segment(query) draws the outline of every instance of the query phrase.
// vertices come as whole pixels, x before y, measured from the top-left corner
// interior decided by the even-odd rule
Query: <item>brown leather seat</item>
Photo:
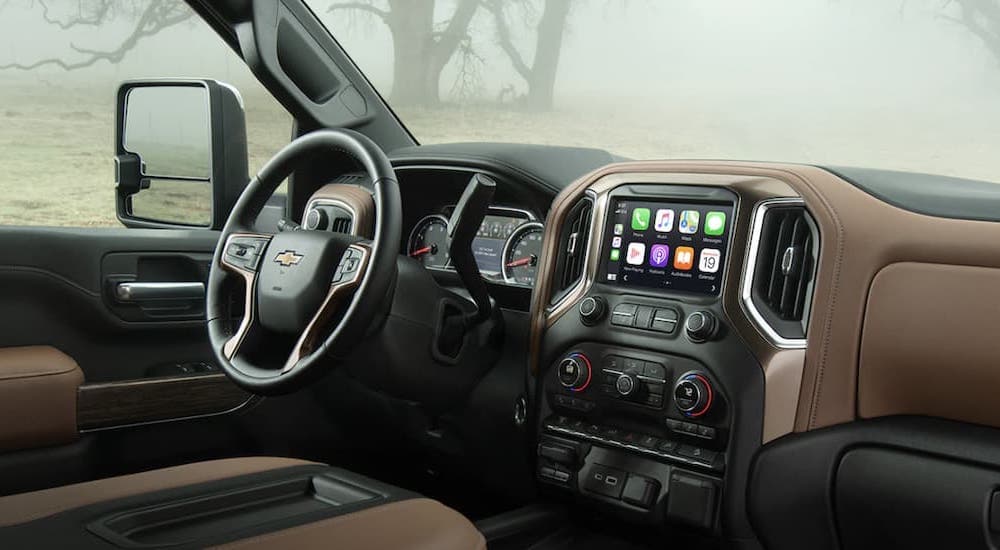
[[[348,473],[310,462],[281,458],[258,457],[209,461],[72,485],[0,498],[0,547],[19,547],[22,542],[33,542],[33,534],[43,538],[35,547],[47,546],[53,541],[61,541],[60,546],[87,547],[114,547],[98,537],[92,527],[95,515],[120,514],[123,507],[148,507],[150,503],[141,501],[145,495],[156,495],[149,498],[182,502],[200,491],[216,491],[212,484],[271,475],[263,480],[271,483],[285,472],[291,474],[321,474],[326,471]],[[477,550],[486,548],[485,539],[464,516],[438,502],[399,490],[402,496],[398,494],[369,506],[330,516],[245,536],[234,535],[218,544],[219,538],[212,539],[216,548],[298,548],[391,549],[395,548]],[[371,481],[377,488],[371,490],[388,497],[391,492],[386,485]],[[80,531],[54,534],[52,530]],[[204,546],[193,541],[190,546]],[[365,479],[351,474],[353,479]]]

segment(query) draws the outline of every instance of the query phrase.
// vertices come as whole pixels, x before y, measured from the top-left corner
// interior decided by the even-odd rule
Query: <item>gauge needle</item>
[[[506,264],[506,267],[510,268],[522,266],[531,264],[535,260],[534,256],[528,256],[530,257],[521,258],[517,260],[512,261]]]
[[[412,251],[410,254],[411,257],[417,257],[430,252],[433,250],[433,246],[425,246],[425,247]]]

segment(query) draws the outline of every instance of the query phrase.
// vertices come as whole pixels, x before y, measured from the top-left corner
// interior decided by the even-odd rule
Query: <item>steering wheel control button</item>
[[[592,373],[589,359],[581,353],[572,353],[561,361],[557,368],[557,376],[562,386],[573,391],[579,392],[587,388],[590,384]]]
[[[685,331],[688,337],[692,342],[699,343],[708,341],[715,337],[718,331],[718,322],[715,316],[711,312],[705,311],[696,311],[689,316],[685,322]]]
[[[623,303],[616,306],[612,312],[611,325],[632,327],[634,325],[636,314],[638,307],[636,304]]]
[[[589,296],[580,302],[578,309],[582,323],[587,326],[594,326],[600,323],[605,317],[607,310],[607,306],[605,300],[599,296]]]
[[[590,469],[583,483],[584,490],[617,500],[621,498],[627,475],[624,471],[598,464],[594,464]]]
[[[708,412],[711,407],[714,397],[711,385],[706,377],[697,373],[689,373],[682,376],[674,386],[674,399],[675,405],[680,412],[688,417],[694,418],[702,416]]]

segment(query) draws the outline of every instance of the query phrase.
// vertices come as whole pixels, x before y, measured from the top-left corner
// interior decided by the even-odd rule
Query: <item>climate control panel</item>
[[[725,476],[730,417],[729,407],[723,392],[707,368],[692,358],[585,342],[565,351],[548,370],[542,382],[546,406],[541,417],[538,451],[538,478],[548,485],[554,485],[643,514],[691,523],[706,528],[713,525],[716,501]]]

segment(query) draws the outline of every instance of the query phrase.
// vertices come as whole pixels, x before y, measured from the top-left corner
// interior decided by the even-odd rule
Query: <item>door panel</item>
[[[164,365],[195,363],[215,364],[205,331],[203,306],[191,299],[168,300],[158,308],[150,303],[126,304],[115,296],[117,283],[128,281],[159,282],[207,282],[208,264],[219,233],[208,231],[54,228],[0,228],[0,346],[52,345],[78,361],[88,383],[139,379],[155,373],[165,374]]]

